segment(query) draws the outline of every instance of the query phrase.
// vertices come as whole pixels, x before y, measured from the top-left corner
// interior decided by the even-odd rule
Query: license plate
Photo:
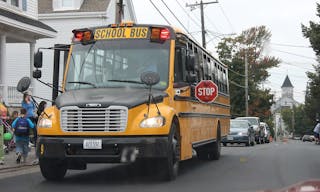
[[[100,139],[85,139],[83,142],[83,149],[102,149],[102,140]]]
[[[227,136],[227,140],[232,140],[235,139],[231,136]]]

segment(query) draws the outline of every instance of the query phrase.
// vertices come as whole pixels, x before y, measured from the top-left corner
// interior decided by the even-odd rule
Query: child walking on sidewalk
[[[17,157],[16,161],[18,164],[24,162],[25,164],[29,151],[30,151],[29,146],[29,142],[30,138],[29,137],[29,132],[31,128],[32,130],[35,126],[32,121],[28,118],[26,116],[27,112],[26,109],[22,108],[20,112],[21,113],[21,117],[16,118],[13,122],[12,124],[12,128],[14,129],[15,138],[16,146],[16,151]]]

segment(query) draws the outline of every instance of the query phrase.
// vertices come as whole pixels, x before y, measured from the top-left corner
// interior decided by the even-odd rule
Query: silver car
[[[231,120],[230,123],[230,132],[227,136],[227,137],[222,139],[222,143],[225,147],[229,142],[230,144],[239,143],[237,144],[243,143],[247,146],[251,145],[252,147],[255,143],[255,132],[253,128],[250,123],[246,120]]]

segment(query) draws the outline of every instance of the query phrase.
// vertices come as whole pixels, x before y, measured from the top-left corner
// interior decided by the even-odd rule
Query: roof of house
[[[0,7],[0,15],[17,21],[20,22],[30,25],[40,28],[50,31],[54,32],[58,32],[49,26],[37,20],[26,17],[22,15],[17,14],[13,12],[7,11],[9,10],[1,9]]]
[[[55,11],[53,10],[52,1],[53,0],[40,0],[42,1],[38,1],[38,13],[41,14],[57,13],[74,12],[101,12],[106,11],[108,7],[111,0],[84,0],[80,8],[81,9],[75,10]]]
[[[293,86],[288,76],[289,75],[287,75],[281,87],[281,88],[286,87],[293,87]]]

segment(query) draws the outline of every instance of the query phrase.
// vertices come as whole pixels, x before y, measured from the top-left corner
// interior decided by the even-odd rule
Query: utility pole
[[[124,11],[123,10],[123,5],[124,7],[123,2],[123,0],[118,0],[116,6],[116,16],[115,20],[116,18],[116,23],[120,24],[122,20]]]
[[[187,3],[186,7],[191,7],[200,6],[201,20],[201,24],[202,40],[202,45],[205,49],[206,47],[206,42],[205,35],[206,33],[204,23],[204,5],[212,4],[214,3],[218,3],[218,1],[210,2],[205,2],[204,4],[202,0],[199,2],[201,3],[190,4],[189,6]]]
[[[244,59],[245,61],[245,104],[246,112],[246,116],[249,116],[248,103],[249,96],[248,95],[248,87],[249,89],[248,84],[248,67],[247,54],[245,49]]]
[[[293,135],[291,136],[294,136],[295,130],[294,126],[295,128],[295,119],[294,115],[295,117],[294,107],[292,104],[292,133]]]

